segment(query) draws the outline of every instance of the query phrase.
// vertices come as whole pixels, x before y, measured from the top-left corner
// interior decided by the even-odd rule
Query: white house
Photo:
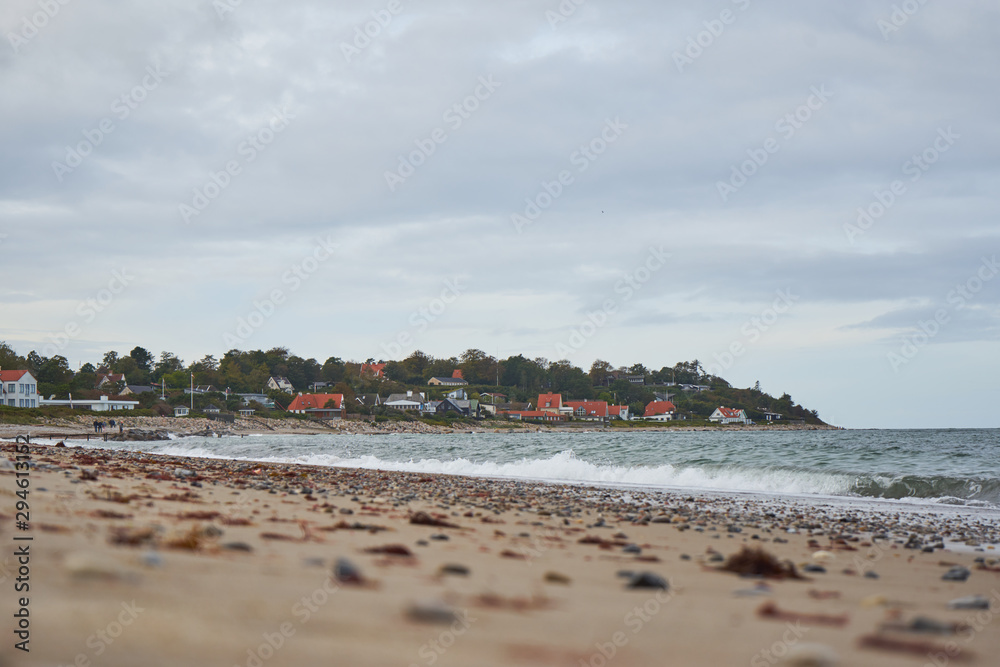
[[[62,406],[77,409],[89,409],[96,412],[100,412],[126,410],[132,410],[139,405],[139,401],[134,401],[119,399],[109,399],[109,396],[104,395],[97,400],[83,399],[56,399],[52,398],[48,399],[43,398],[39,399],[39,406]]]
[[[189,416],[190,412],[190,408],[187,406],[174,406],[174,417],[184,417]]]
[[[404,411],[418,411],[422,410],[425,402],[425,395],[421,392],[415,392],[409,390],[404,394],[391,394],[385,402],[383,403],[386,407]]]
[[[745,424],[750,422],[744,410],[740,409],[732,409],[724,407],[718,407],[710,416],[708,420],[722,424],[739,423]]]
[[[267,387],[273,390],[289,393],[294,393],[294,389],[293,386],[287,378],[283,377],[270,377],[267,382]]]
[[[0,399],[3,405],[14,407],[36,408],[40,406],[40,398],[37,393],[37,381],[28,370],[9,370],[0,372],[0,384],[2,388],[0,392]]]

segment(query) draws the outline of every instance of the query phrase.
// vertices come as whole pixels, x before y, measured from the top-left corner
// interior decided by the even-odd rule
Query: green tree
[[[136,346],[130,351],[129,355],[135,362],[138,368],[150,373],[153,368],[154,358],[152,354],[142,347]]]

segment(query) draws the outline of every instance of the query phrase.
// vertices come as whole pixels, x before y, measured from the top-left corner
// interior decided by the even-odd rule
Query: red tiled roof
[[[335,402],[337,410],[342,408],[344,399],[343,394],[303,394],[297,396],[288,407],[288,411],[300,411],[310,409],[324,409],[327,402],[331,400]]]
[[[627,411],[629,406],[608,406],[608,413],[611,415],[620,415],[623,410]]]
[[[594,401],[587,400],[583,401],[568,401],[563,404],[573,408],[574,413],[582,407],[585,411],[585,416],[592,417],[604,417],[608,416],[608,404],[604,401]]]
[[[740,409],[733,409],[719,406],[721,407],[717,408],[724,418],[734,418],[734,419],[742,417]]]
[[[382,377],[384,369],[386,365],[385,363],[373,364],[367,364],[363,363],[361,366],[361,373],[369,372],[378,377]]]
[[[563,405],[561,394],[539,394],[536,406],[537,409],[541,410],[545,408],[557,409]]]
[[[676,411],[675,405],[670,401],[651,401],[646,407],[644,417],[649,417],[671,413]]]
[[[20,380],[25,374],[30,372],[26,370],[2,370],[0,373],[0,381],[12,382]]]
[[[452,378],[460,379],[464,379],[463,374],[461,369],[455,369],[453,372]]]

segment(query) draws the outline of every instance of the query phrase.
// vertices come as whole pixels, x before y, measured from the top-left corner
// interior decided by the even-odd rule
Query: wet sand
[[[997,664],[1000,647],[1000,564],[995,546],[1000,534],[994,513],[866,510],[848,506],[735,497],[633,492],[513,481],[158,456],[137,452],[28,446],[30,529],[15,529],[15,445],[6,443],[0,456],[0,528],[4,627],[0,664],[7,665],[512,665],[854,665]],[[30,653],[14,650],[18,594],[29,597]],[[15,547],[30,548],[30,592],[13,593],[18,571]],[[949,601],[978,594],[980,609],[949,609]],[[745,576],[719,569],[726,565],[760,574]],[[763,550],[737,557],[744,548]]]

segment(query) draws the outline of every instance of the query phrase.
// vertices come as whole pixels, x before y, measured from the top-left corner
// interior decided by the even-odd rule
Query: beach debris
[[[231,551],[249,552],[253,552],[253,547],[245,542],[237,541],[229,542],[222,544],[220,548]]]
[[[971,574],[971,572],[968,568],[961,566],[953,566],[942,576],[942,580],[949,581],[956,581],[963,582],[967,580]]]
[[[911,620],[908,624],[894,623],[881,625],[881,630],[886,631],[896,631],[925,634],[952,635],[968,627],[963,624],[957,623],[948,623],[922,616],[917,616]]]
[[[451,540],[449,536],[445,534],[435,534],[430,536],[430,540],[442,541],[446,541]]]
[[[432,516],[426,512],[418,511],[410,516],[409,523],[415,525],[422,525],[449,528],[461,528],[457,524],[451,523],[439,518]]]
[[[625,553],[634,554],[641,554],[642,550],[639,546],[633,543],[634,544],[629,544],[624,547],[622,551]]]
[[[982,595],[973,595],[954,599],[947,604],[950,609],[973,610],[985,610],[990,608],[990,600]]]
[[[387,527],[373,524],[366,524],[359,522],[349,523],[345,521],[341,521],[334,525],[322,527],[317,530],[331,532],[339,530],[363,530],[374,534],[379,532],[391,530]]]
[[[431,599],[432,600],[424,600],[415,602],[409,605],[406,611],[406,616],[411,620],[422,623],[437,624],[451,624],[460,620],[460,616],[456,610],[445,602]]]
[[[889,606],[889,601],[887,597],[879,594],[866,597],[860,603],[863,608],[871,608],[881,606]]]
[[[364,585],[366,582],[359,568],[346,558],[340,557],[336,561],[333,570],[334,577],[337,582],[347,585]]]
[[[935,654],[946,655],[955,661],[969,661],[973,655],[968,651],[964,651],[953,644],[939,644],[929,641],[920,641],[900,639],[877,634],[862,635],[858,640],[858,645],[863,648],[875,649],[907,654],[919,657]]]
[[[814,589],[810,589],[808,593],[809,597],[818,600],[837,599],[841,598],[841,591],[822,591]]]
[[[832,552],[823,550],[819,550],[812,553],[812,559],[820,563],[827,563],[835,560],[836,556]]]
[[[108,510],[99,509],[91,512],[91,516],[95,518],[114,519],[130,519],[134,516],[130,514],[123,514]]]
[[[548,598],[541,595],[534,595],[530,597],[506,597],[493,593],[483,593],[473,600],[477,606],[521,612],[533,610],[552,608],[552,601]]]
[[[790,647],[782,660],[778,663],[779,667],[836,667],[840,662],[839,655],[829,646],[816,643],[802,643]]]
[[[159,531],[158,527],[144,527],[140,528],[123,526],[118,526],[110,528],[108,542],[113,545],[122,546],[137,546],[149,544],[155,544],[158,538]]]
[[[200,526],[194,526],[190,530],[167,541],[164,546],[175,549],[195,551],[200,550],[206,540],[218,536]]]
[[[742,576],[761,576],[766,578],[783,579],[802,579],[794,565],[790,561],[781,562],[777,558],[760,547],[752,548],[744,546],[740,552],[729,557],[719,569],[721,571],[733,572]]]
[[[821,614],[809,614],[781,610],[774,602],[764,602],[757,610],[757,615],[762,618],[795,623],[798,622],[809,625],[822,625],[834,627],[842,627],[850,621],[847,614],[836,616]]]
[[[562,585],[570,585],[572,581],[570,577],[561,573],[553,571],[545,572],[544,579],[546,583]]]
[[[528,556],[524,553],[515,551],[508,549],[504,549],[500,554],[501,557],[506,558],[518,560],[527,560]]]
[[[826,568],[821,565],[816,564],[812,563],[809,563],[802,566],[803,571],[809,573],[825,573],[827,572]]]
[[[747,589],[738,589],[732,592],[736,597],[752,597],[772,594],[772,589],[766,582],[760,581],[754,587]]]
[[[866,578],[873,579],[879,579],[880,575],[874,571],[872,570],[868,570],[866,571],[865,571],[863,576]]]
[[[470,570],[468,567],[460,564],[443,564],[439,570],[439,574],[444,575],[469,576]]]
[[[365,553],[372,554],[379,554],[403,557],[412,557],[413,553],[406,546],[399,544],[391,544],[382,546],[368,548],[364,550]]]
[[[634,575],[627,584],[627,588],[632,589],[652,589],[669,590],[669,585],[664,578],[654,573],[646,571]]]

